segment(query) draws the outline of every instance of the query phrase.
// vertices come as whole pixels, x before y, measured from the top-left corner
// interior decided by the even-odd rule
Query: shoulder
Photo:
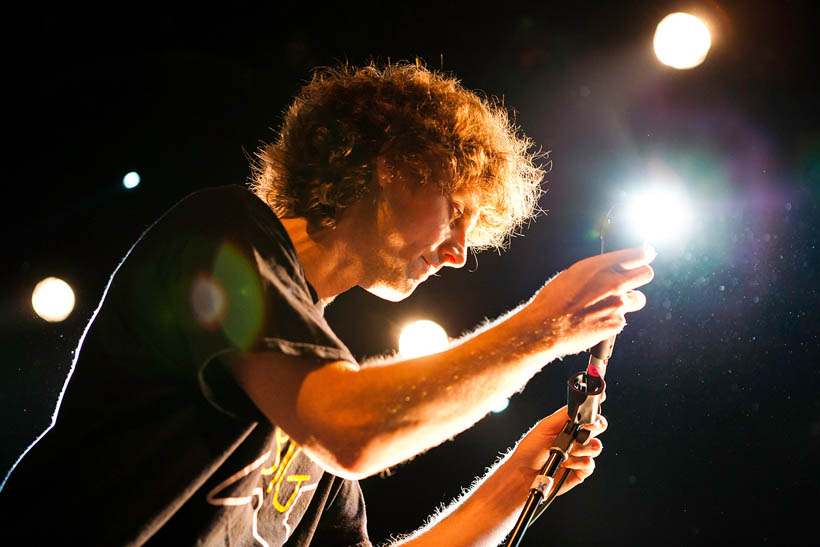
[[[189,238],[201,241],[212,248],[217,260],[223,259],[233,263],[238,255],[264,278],[269,281],[277,279],[288,285],[294,282],[303,288],[306,300],[313,303],[316,299],[306,281],[301,263],[289,235],[281,221],[266,203],[245,186],[230,185],[203,189],[188,195],[168,213],[174,218],[164,230],[174,232],[168,237],[175,238],[179,232],[189,234]]]
[[[146,229],[127,254],[124,268],[118,268],[120,279],[126,272],[136,268],[136,277],[141,278],[147,274],[173,280],[195,276],[202,272],[227,267],[232,271],[242,273],[247,278],[260,268],[266,270],[275,265],[280,265],[293,277],[298,278],[301,266],[289,236],[278,218],[266,204],[247,188],[239,185],[230,185],[202,189],[187,195],[176,203]]]
[[[276,219],[275,215],[265,203],[246,187],[237,185],[225,185],[198,190],[186,196],[171,208],[168,213],[198,212],[201,214],[207,212],[218,218],[232,218],[239,220],[234,215],[240,211],[247,211]]]
[[[231,237],[247,242],[264,241],[269,245],[274,245],[286,250],[293,247],[288,235],[281,222],[268,205],[246,187],[237,185],[227,185],[202,189],[188,195],[175,204],[151,228],[155,230],[171,231],[175,234],[186,234],[212,237],[221,236]]]

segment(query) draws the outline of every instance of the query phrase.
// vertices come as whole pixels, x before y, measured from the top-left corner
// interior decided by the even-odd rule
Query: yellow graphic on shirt
[[[277,427],[275,431],[275,450],[269,450],[255,460],[214,487],[206,496],[207,503],[217,506],[232,507],[250,505],[252,509],[251,532],[257,543],[263,547],[271,547],[270,543],[261,535],[258,526],[258,517],[266,495],[272,499],[272,505],[281,515],[285,538],[289,538],[292,532],[292,525],[289,521],[300,494],[306,494],[316,489],[318,483],[307,484],[311,477],[310,475],[287,474],[288,469],[301,450],[289,437]],[[263,478],[272,477],[265,490],[261,485],[254,487],[249,495],[231,496],[219,495],[226,492],[228,487],[235,484],[258,470]],[[295,483],[294,491],[283,505],[279,500],[280,488],[283,482]],[[273,465],[269,467],[263,466],[273,458]],[[281,454],[287,446],[284,456]]]
[[[267,485],[266,493],[270,494],[273,490],[272,503],[279,513],[285,513],[298,496],[304,482],[310,480],[311,475],[286,475],[288,469],[295,458],[302,449],[291,441],[283,458],[281,455],[283,447],[290,439],[288,435],[283,432],[277,427],[275,434],[275,456],[274,465],[270,467],[263,467],[260,473],[264,476],[273,476]],[[284,480],[289,483],[296,483],[294,490],[285,503],[281,503],[279,499],[280,488]]]

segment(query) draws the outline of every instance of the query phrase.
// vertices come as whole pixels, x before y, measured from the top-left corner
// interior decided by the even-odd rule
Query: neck
[[[343,226],[315,231],[309,230],[307,222],[304,218],[280,219],[293,243],[308,280],[314,288],[323,304],[329,303],[334,297],[358,284],[362,278],[363,266],[351,249],[345,236]]]

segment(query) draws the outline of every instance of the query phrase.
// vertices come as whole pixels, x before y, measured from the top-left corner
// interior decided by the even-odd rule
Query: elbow
[[[361,479],[377,473],[396,462],[389,461],[390,443],[385,443],[384,413],[378,410],[379,406],[371,397],[363,397],[356,382],[350,382],[358,370],[348,364],[339,362],[308,374],[300,388],[295,407],[303,434],[303,446],[315,461],[329,472],[347,479]]]
[[[324,421],[320,423],[311,420],[309,441],[305,449],[314,461],[330,472],[345,479],[358,480],[377,474],[390,465],[385,451],[378,447],[379,443],[370,435],[366,435],[366,429],[353,426],[346,426],[335,421]]]
[[[317,463],[333,474],[348,479],[361,479],[378,473],[391,464],[389,460],[389,443],[385,444],[378,430],[379,419],[370,419],[361,412],[352,415],[350,409],[326,399],[312,402],[300,401],[299,410],[300,422],[305,433],[303,447]]]
[[[338,454],[337,460],[339,464],[339,473],[335,474],[347,479],[358,480],[366,478],[381,472],[385,467],[375,458],[371,455],[369,455],[367,450],[349,450],[341,449]]]
[[[361,382],[351,382],[356,376],[359,367],[344,361],[334,361],[307,372],[304,361],[284,355],[266,352],[234,354],[227,363],[235,379],[270,422],[277,425],[292,438],[313,461],[328,471],[346,478],[361,478],[381,471],[372,447],[372,432],[377,432],[383,418],[370,398],[362,393]]]

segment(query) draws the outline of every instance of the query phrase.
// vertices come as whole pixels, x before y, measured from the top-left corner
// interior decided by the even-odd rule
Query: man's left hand
[[[532,428],[518,444],[505,465],[519,473],[528,491],[532,482],[548,458],[550,448],[568,419],[566,406],[542,420]],[[607,420],[600,414],[596,423],[582,427],[591,431],[590,436],[584,444],[574,442],[570,448],[568,457],[561,465],[555,477],[556,485],[566,469],[571,470],[558,495],[562,495],[583,481],[593,473],[595,466],[594,458],[602,452],[602,442],[596,437],[607,429]]]

